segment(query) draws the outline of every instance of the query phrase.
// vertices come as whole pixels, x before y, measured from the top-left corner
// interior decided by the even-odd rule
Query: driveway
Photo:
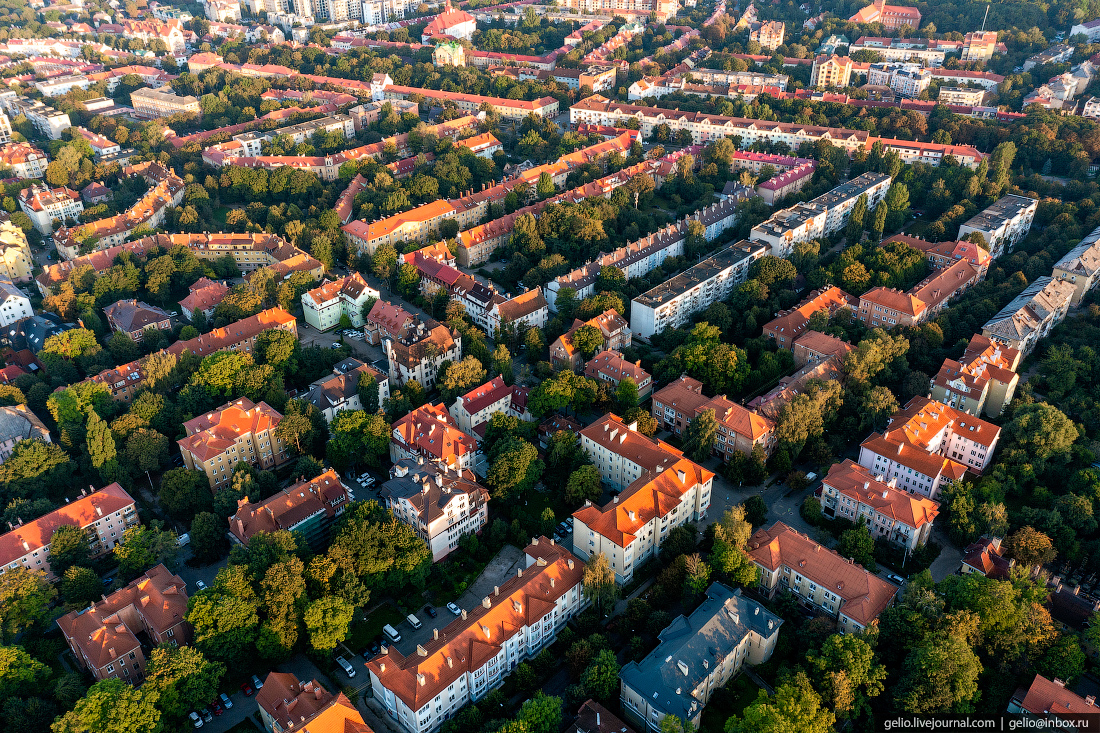
[[[942,546],[941,553],[929,568],[931,574],[934,580],[938,582],[960,570],[963,554],[962,550],[952,543],[944,533],[934,527],[931,539]]]
[[[233,707],[224,711],[222,715],[214,717],[212,721],[204,724],[202,729],[203,733],[223,733],[240,723],[258,710],[254,697],[247,697],[238,689],[235,693],[230,695]]]
[[[800,507],[806,496],[812,494],[812,487],[802,491],[792,491],[785,483],[777,482],[771,485],[739,486],[716,474],[713,485],[710,506],[705,517],[694,523],[701,534],[709,524],[720,520],[728,509],[742,503],[750,497],[756,495],[761,496],[768,507],[768,515],[763,527],[768,527],[780,520],[794,529],[820,541],[832,538],[827,533],[808,524],[800,515]],[[718,460],[713,458],[703,464],[710,470],[716,470]]]
[[[188,595],[191,595],[198,591],[197,581],[201,580],[210,588],[213,584],[214,580],[220,570],[228,564],[228,556],[215,563],[210,565],[194,568],[182,563],[177,571],[177,575],[186,582]]]

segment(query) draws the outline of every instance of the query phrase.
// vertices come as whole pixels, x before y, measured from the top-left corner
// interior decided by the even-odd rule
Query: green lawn
[[[382,635],[382,628],[387,624],[395,626],[404,620],[405,616],[400,610],[390,604],[386,604],[370,612],[365,622],[359,614],[353,624],[349,636],[346,642],[351,649],[360,652],[367,647],[373,638]]]
[[[227,223],[226,218],[230,207],[225,206],[221,206],[214,209],[213,212],[214,220],[224,227]]]

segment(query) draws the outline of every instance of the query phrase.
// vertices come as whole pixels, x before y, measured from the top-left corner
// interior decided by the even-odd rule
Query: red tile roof
[[[275,428],[282,419],[282,415],[262,401],[257,405],[247,398],[241,398],[222,407],[183,423],[188,437],[177,441],[181,449],[188,451],[199,460],[204,462],[215,456],[220,455],[230,448],[240,436],[257,433]]]
[[[1034,715],[1070,716],[1080,714],[1097,715],[1100,711],[1094,697],[1084,698],[1065,688],[1065,683],[1057,679],[1053,681],[1037,673],[1022,703],[1023,709]]]
[[[895,484],[881,481],[867,469],[847,458],[843,463],[833,464],[822,483],[833,488],[851,499],[868,506],[883,515],[917,529],[933,522],[939,513],[939,502],[897,489]]]
[[[453,467],[459,465],[461,457],[477,451],[477,440],[461,431],[442,403],[437,405],[424,405],[411,412],[393,424],[392,431],[394,435],[393,440],[407,450],[422,454],[426,454]]]
[[[342,507],[350,498],[349,492],[335,471],[331,469],[313,479],[300,481],[269,498],[259,502],[248,502],[254,497],[247,497],[241,502],[235,515],[229,519],[230,530],[246,547],[251,537],[258,532],[272,532],[290,529],[306,518],[322,511],[330,518],[335,516],[337,507]]]

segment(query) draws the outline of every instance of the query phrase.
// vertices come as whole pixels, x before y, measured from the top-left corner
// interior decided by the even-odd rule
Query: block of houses
[[[489,422],[494,414],[499,413],[512,416],[527,421],[535,420],[527,409],[528,388],[507,385],[500,375],[459,397],[449,409],[449,413],[461,431],[474,436],[478,440],[484,437]]]
[[[946,268],[960,260],[964,260],[980,272],[983,278],[992,258],[988,250],[984,249],[973,242],[960,240],[956,241],[949,240],[938,242],[931,242],[911,235],[897,234],[883,241],[883,244],[894,242],[905,244],[925,254],[932,268],[937,270]]]
[[[186,583],[162,564],[158,564],[125,587],[82,610],[70,612],[56,620],[78,664],[88,670],[97,681],[115,678],[135,683],[142,681],[146,664],[143,646],[171,643],[188,645],[192,633],[186,619],[188,604]]]
[[[1082,715],[1094,716],[1100,713],[1100,709],[1094,695],[1081,696],[1067,688],[1063,680],[1056,678],[1052,680],[1037,673],[1028,690],[1019,689],[1015,692],[1007,707],[1009,713],[1026,715],[1051,720],[1051,728],[1073,728],[1071,721]]]
[[[831,319],[839,311],[846,308],[855,313],[859,306],[859,299],[834,286],[813,291],[793,309],[779,313],[776,318],[764,325],[762,335],[774,339],[779,348],[792,349],[795,342],[806,330],[810,317],[818,311],[825,311]]]
[[[230,537],[234,542],[247,546],[252,536],[259,532],[289,531],[299,533],[313,549],[318,550],[327,546],[332,524],[344,511],[349,502],[355,497],[334,470],[330,469],[314,479],[299,481],[263,501],[256,497],[245,497],[240,500],[237,512],[228,520]]]
[[[349,357],[334,365],[332,374],[326,376],[311,383],[309,390],[303,398],[318,409],[324,417],[327,423],[331,423],[340,410],[364,410],[359,391],[360,382],[367,375],[372,376],[377,385],[379,407],[390,396],[388,375],[357,359]]]
[[[1008,579],[1012,568],[1015,564],[1015,560],[1003,557],[1002,540],[998,538],[985,536],[964,548],[959,574],[963,575],[976,573],[993,579]]]
[[[720,396],[709,398],[704,395],[702,383],[685,375],[654,394],[651,411],[660,429],[668,430],[677,435],[683,435],[689,422],[705,410],[714,410],[719,427],[715,451],[723,460],[728,461],[735,452],[750,454],[757,445],[769,456],[776,446],[775,424],[773,420]]]
[[[842,364],[846,355],[854,349],[851,344],[834,336],[811,330],[806,330],[799,338],[794,341],[792,350],[796,366],[800,368],[836,357]]]
[[[601,508],[588,502],[574,513],[573,552],[585,560],[602,552],[607,558],[619,583],[628,583],[633,576],[635,569],[656,553],[670,530],[686,522],[696,521],[705,516],[710,504],[714,473],[685,458],[682,452],[668,444],[637,432],[636,424],[625,425],[616,415],[608,414],[580,432],[580,446],[599,471],[602,481],[616,496]]]
[[[583,363],[583,355],[574,347],[572,338],[576,331],[584,326],[591,326],[599,330],[603,337],[602,350],[621,350],[631,345],[631,330],[626,320],[612,308],[587,321],[575,319],[569,330],[553,342],[550,348],[550,360],[556,366],[567,366],[576,371]]]
[[[54,532],[60,527],[66,525],[76,526],[83,530],[88,538],[90,554],[94,558],[109,553],[122,538],[126,529],[140,524],[134,499],[116,482],[98,491],[88,492],[82,490],[80,496],[56,510],[31,521],[22,521],[0,537],[0,573],[19,567],[51,573],[49,551]]]
[[[932,379],[930,397],[955,409],[975,416],[982,414],[991,417],[998,417],[1011,401],[1019,382],[1017,371],[1022,355],[1018,350],[1007,347],[980,334],[974,334],[960,360],[946,359],[938,372]]]
[[[149,328],[160,330],[171,330],[171,315],[162,309],[134,299],[116,301],[103,309],[111,330],[126,333],[133,340],[138,343],[142,342],[145,330]]]
[[[784,407],[796,397],[804,393],[818,382],[840,381],[844,378],[843,363],[838,357],[831,357],[820,361],[811,363],[797,370],[794,374],[780,378],[779,383],[766,393],[751,400],[747,406],[749,410],[767,419],[778,421]]]
[[[80,194],[66,187],[52,189],[33,185],[19,192],[18,203],[23,212],[29,217],[37,230],[43,234],[50,234],[53,230],[53,221],[57,220],[62,222],[75,221],[85,209]]]
[[[515,664],[535,655],[551,644],[568,621],[587,605],[581,586],[583,563],[561,546],[544,537],[533,541],[525,550],[526,565],[473,608],[465,611],[418,647],[416,653],[405,656],[393,645],[383,647],[383,652],[366,662],[375,698],[409,733],[429,733],[469,702],[479,700],[502,683]]]
[[[438,462],[456,469],[471,469],[478,446],[476,439],[460,429],[456,421],[441,402],[437,405],[424,405],[409,413],[393,424],[390,445],[390,457],[394,463],[407,459],[422,459],[427,462]]]
[[[1095,287],[1100,275],[1100,228],[1099,226],[1054,265],[1053,278],[1074,284],[1074,291],[1071,301],[1071,306],[1075,307],[1080,304],[1087,293]]]
[[[23,282],[28,280],[32,277],[33,264],[31,250],[25,233],[9,221],[0,222],[0,277],[5,277],[14,282]]]
[[[400,386],[414,379],[429,392],[434,388],[441,364],[446,361],[454,363],[462,359],[461,335],[456,331],[431,319],[424,321],[416,318],[405,336],[394,338],[384,338],[382,344],[389,366],[389,375],[392,386]]]
[[[541,287],[536,287],[509,300],[494,304],[488,314],[490,333],[496,334],[500,328],[510,326],[516,329],[517,333],[524,334],[528,328],[535,327],[542,328],[547,321],[549,309],[547,301],[543,294]]]
[[[1013,300],[983,325],[982,335],[1008,347],[1016,350],[1027,356],[1037,343],[1065,319],[1076,290],[1075,284],[1070,281],[1043,276],[1038,278],[1026,288]]]
[[[781,522],[777,522],[770,528],[757,530],[748,541],[747,554],[761,571],[760,590],[770,599],[780,592],[791,592],[802,605],[836,619],[840,633],[855,633],[877,624],[879,615],[893,604],[898,588],[866,570],[862,567]]]
[[[274,733],[288,733],[292,731],[307,730],[319,733],[372,733],[372,729],[365,723],[355,706],[343,693],[332,694],[320,685],[316,679],[304,682],[299,681],[292,673],[270,672],[257,692],[255,698],[264,730]]]
[[[463,535],[481,532],[487,522],[488,491],[478,483],[472,471],[449,468],[446,464],[405,458],[397,462],[391,470],[392,478],[380,486],[380,495],[397,520],[409,525],[431,550],[434,562],[441,560],[457,547]]]
[[[584,375],[601,383],[608,384],[611,390],[616,389],[621,381],[626,378],[631,378],[638,390],[638,398],[641,402],[651,394],[653,387],[652,377],[646,370],[641,367],[641,361],[631,362],[625,359],[621,352],[611,350],[603,350],[585,364]]]
[[[212,489],[220,488],[231,480],[234,467],[241,461],[263,470],[273,469],[289,461],[291,456],[287,448],[276,434],[275,430],[283,416],[263,401],[257,405],[247,398],[241,398],[184,423],[186,437],[177,441],[187,469],[205,471]]]
[[[943,484],[963,477],[967,471],[980,474],[990,462],[999,440],[1001,428],[983,420],[928,398],[919,396],[911,399],[904,409],[893,415],[882,433],[874,433],[861,443],[859,463],[877,475],[898,479],[897,488],[934,499]]]
[[[831,518],[846,519],[854,523],[864,522],[874,538],[884,538],[911,551],[928,542],[934,521],[939,513],[940,502],[898,490],[896,478],[885,479],[851,460],[832,465],[822,484],[821,502],[823,514]]]
[[[301,298],[304,316],[307,323],[320,331],[326,331],[339,325],[342,317],[346,316],[354,327],[361,327],[364,323],[362,310],[365,303],[372,298],[379,300],[380,292],[371,287],[357,271],[347,276],[324,284],[303,294]]]
[[[212,317],[216,307],[228,294],[230,290],[229,286],[222,282],[213,281],[203,276],[189,287],[189,295],[178,303],[181,315],[189,321],[193,319],[195,311],[199,311],[208,319]]]
[[[937,270],[905,293],[891,288],[875,287],[860,296],[858,319],[871,328],[892,328],[899,325],[912,326],[928,321],[942,311],[950,301],[981,280],[984,274],[965,260],[958,260],[945,268]]]
[[[660,730],[663,719],[671,715],[698,727],[704,709],[715,692],[721,689],[747,665],[758,665],[768,661],[773,653],[783,621],[758,602],[743,595],[740,590],[715,582],[706,590],[706,599],[688,616],[681,615],[659,633],[659,645],[640,662],[629,661],[620,671],[620,702],[625,718],[643,730]]]

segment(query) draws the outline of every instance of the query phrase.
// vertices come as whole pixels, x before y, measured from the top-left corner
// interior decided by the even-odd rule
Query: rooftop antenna
[[[988,3],[987,5],[983,19],[983,22],[981,31],[984,33],[990,5],[989,7]]]

